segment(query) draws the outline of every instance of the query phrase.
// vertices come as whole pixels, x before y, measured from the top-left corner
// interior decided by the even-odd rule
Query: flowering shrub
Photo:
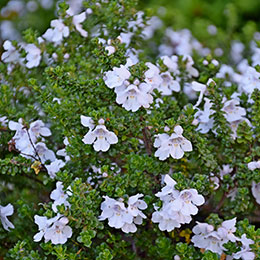
[[[171,28],[164,28],[166,24],[156,16],[150,17],[138,8],[136,0],[119,1],[83,1],[83,8],[76,14],[65,2],[59,3],[58,17],[50,22],[50,27],[40,36],[36,31],[27,30],[22,41],[4,41],[0,67],[0,170],[1,176],[0,219],[2,224],[0,256],[10,259],[213,259],[260,259],[259,205],[260,201],[260,149],[260,62],[259,33],[255,32],[253,37],[247,42],[231,49],[232,59],[218,58],[212,47],[200,42],[186,29],[175,31]],[[218,31],[213,25],[207,29],[214,35]],[[157,32],[165,36],[158,39]]]

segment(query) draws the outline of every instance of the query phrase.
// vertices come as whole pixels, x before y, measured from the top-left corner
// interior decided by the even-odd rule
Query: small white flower
[[[0,204],[0,219],[4,229],[8,231],[9,231],[9,228],[14,228],[14,225],[9,221],[7,217],[10,216],[14,213],[14,209],[12,204],[9,203],[7,206],[1,206]]]
[[[169,218],[165,218],[164,216],[164,212],[162,211],[157,211],[152,214],[152,222],[155,223],[159,223],[159,228],[161,231],[165,231],[170,232],[176,228],[179,228],[181,225],[177,220]]]
[[[142,218],[146,218],[146,217],[142,212],[141,210],[143,210],[147,208],[147,203],[139,198],[143,197],[143,194],[136,194],[136,195],[129,197],[128,202],[128,209],[127,207],[128,212],[136,218],[141,218],[141,222],[142,220]]]
[[[125,223],[130,224],[133,222],[133,216],[127,211],[123,202],[117,201],[108,197],[109,196],[104,196],[105,200],[106,201],[102,202],[101,207],[102,213],[99,218],[101,221],[107,219],[108,217],[108,224],[110,227],[114,227],[118,229],[123,227]]]
[[[19,61],[20,59],[20,55],[19,53],[9,40],[6,40],[3,45],[3,47],[5,51],[2,55],[1,58],[3,62],[8,63],[12,62],[15,63]]]
[[[47,228],[46,233],[45,231],[44,237],[46,240],[47,241],[51,240],[52,244],[56,245],[59,244],[64,244],[68,241],[66,240],[72,236],[72,231],[71,227],[67,226],[68,222],[69,222],[68,218],[64,217],[61,217],[61,218],[53,223],[51,227]]]
[[[7,126],[7,123],[8,121],[6,116],[2,116],[4,117],[0,117],[0,126],[4,126],[3,127]]]
[[[260,204],[260,183],[255,183],[253,180],[252,185],[252,189],[251,187],[252,193],[253,195],[256,200],[257,203]]]
[[[82,37],[86,37],[88,36],[88,32],[83,29],[81,23],[85,21],[86,19],[86,13],[84,12],[80,13],[82,14],[74,15],[72,21],[72,22],[74,25],[76,29],[81,35]]]
[[[218,228],[217,232],[220,237],[224,240],[223,243],[225,243],[229,241],[234,242],[238,240],[238,239],[234,234],[235,230],[236,232],[236,226],[235,228],[236,222],[236,218],[232,218],[234,219],[227,220],[222,222],[221,226]]]
[[[151,89],[151,86],[145,83],[141,83],[141,84],[137,86],[133,84],[130,85],[126,87],[125,86],[116,88],[116,95],[117,93],[116,101],[118,104],[122,104],[123,107],[128,111],[136,112],[140,107],[148,108],[153,101],[153,97],[150,93]]]
[[[67,200],[69,196],[70,192],[69,193],[64,191],[64,187],[62,183],[63,182],[58,181],[56,184],[56,189],[51,192],[50,197],[55,202],[52,204],[52,208],[55,213],[57,213],[57,206],[62,204],[66,207],[64,208],[70,207],[70,203]]]
[[[38,225],[39,232],[33,236],[35,237],[33,238],[35,242],[39,242],[44,236],[46,231],[50,226],[53,223],[60,218],[60,217],[59,213],[56,217],[49,219],[45,216],[41,216],[35,215],[34,218],[35,223]]]
[[[180,73],[178,69],[178,56],[174,55],[170,57],[168,56],[162,56],[161,58],[165,66],[167,66],[170,72],[172,72],[176,75],[178,75]]]
[[[208,98],[204,98],[205,102],[204,106],[204,110],[202,110],[198,109],[194,116],[198,121],[199,123],[199,125],[196,130],[204,134],[204,133],[208,133],[212,128],[214,123],[214,119],[211,117],[210,117],[215,111],[211,109],[212,105],[213,105],[209,99]]]
[[[240,240],[242,242],[242,246],[241,251],[238,252],[233,255],[234,259],[239,259],[241,258],[243,260],[254,260],[255,258],[255,254],[252,252],[251,251],[250,245],[255,243],[254,242],[254,241],[246,237],[246,234],[243,234]]]
[[[111,144],[116,144],[118,141],[118,139],[116,135],[112,132],[107,130],[107,128],[103,125],[104,121],[102,120],[103,122],[99,121],[100,124],[95,127],[95,129],[90,129],[88,133],[86,134],[82,140],[85,144],[93,144],[94,142],[94,150],[97,151],[101,151],[105,152],[109,149]],[[83,123],[89,127],[89,124],[84,121],[86,118],[84,120],[84,118],[80,120],[83,120],[84,122]]]
[[[69,36],[69,27],[65,26],[62,20],[61,19],[51,20],[51,27],[53,27],[53,29],[49,29],[41,36],[43,37],[48,41],[56,43],[60,43],[63,39],[64,36],[65,38]]]
[[[173,78],[169,72],[163,72],[165,73],[161,73],[160,75],[163,81],[162,82],[157,88],[159,92],[161,92],[162,95],[171,95],[172,93],[172,91],[177,92],[181,91],[180,90],[180,85],[178,81],[173,79]]]
[[[104,81],[107,86],[108,87],[112,89],[113,88],[117,87],[122,86],[125,80],[129,79],[131,75],[129,71],[127,70],[126,66],[122,65],[121,64],[120,68],[114,67],[112,71],[109,71],[105,73]]]
[[[42,142],[38,142],[35,146],[35,151],[36,149],[35,153],[37,153],[37,154],[40,158],[42,163],[44,163],[48,160],[51,160],[49,161],[54,162],[56,159],[55,153],[51,150],[47,148],[46,144]]]
[[[93,119],[91,117],[87,117],[82,115],[80,116],[81,122],[81,124],[86,127],[87,127],[91,130],[94,129],[95,125]]]
[[[195,107],[199,106],[202,101],[203,96],[207,89],[207,86],[203,84],[193,81],[191,84],[192,90],[197,91],[195,92],[200,92],[200,93],[197,103],[196,102]]]
[[[177,198],[172,202],[172,206],[174,207],[176,211],[180,211],[182,214],[186,216],[191,215],[196,215],[198,212],[198,208],[195,206],[201,206],[205,201],[204,197],[201,195],[199,195],[196,189],[185,189],[187,190],[182,190]]]
[[[252,170],[259,169],[260,169],[260,161],[253,161],[249,163],[248,162],[248,166],[249,170],[254,171]]]
[[[57,155],[65,157],[65,161],[68,162],[66,161],[70,161],[70,156],[67,154],[66,149],[67,148],[62,148],[64,149],[61,149],[57,151]],[[63,142],[65,146],[68,146],[69,144],[68,138],[66,136]]]
[[[195,247],[202,248],[207,248],[209,244],[208,236],[212,231],[213,233],[214,228],[213,226],[206,223],[203,223],[197,222],[197,225],[193,227],[192,231],[195,235],[193,236],[191,240],[193,243]]]
[[[24,48],[27,53],[26,57],[27,63],[26,62],[26,67],[30,69],[34,67],[36,67],[40,64],[41,56],[41,50],[33,44],[27,44]]]
[[[117,229],[121,228],[122,231],[126,233],[133,233],[137,231],[136,225],[142,224],[142,220],[147,217],[142,213],[142,210],[147,208],[147,204],[142,200],[138,199],[144,195],[142,194],[136,194],[136,195],[129,197],[127,209],[122,201],[123,200],[117,201],[104,195],[105,201],[102,202],[101,207],[102,212],[100,216],[99,215],[99,220],[104,221],[102,220],[108,219],[108,225]]]
[[[166,185],[162,190],[155,195],[160,198],[163,203],[161,209],[155,208],[156,211],[152,213],[152,222],[159,223],[159,228],[162,232],[166,230],[169,232],[175,228],[179,228],[182,224],[186,224],[190,223],[192,219],[191,216],[197,214],[198,210],[195,205],[201,205],[204,203],[204,199],[202,195],[199,195],[195,189],[191,189],[187,190],[179,191],[175,189],[176,182],[168,175],[163,178]]]
[[[224,103],[224,104],[222,109],[221,109],[224,113],[224,115],[226,119],[229,123],[231,123],[238,120],[242,120],[244,118],[242,117],[246,115],[246,110],[243,108],[239,106],[239,101],[234,99],[233,99],[222,102]]]
[[[160,75],[160,71],[158,67],[149,62],[145,63],[145,65],[149,68],[144,74],[145,78],[145,82],[151,86],[153,88],[151,89],[159,87],[163,80],[162,79]]]
[[[50,165],[45,165],[46,168],[50,177],[51,179],[52,177],[52,179],[56,177],[56,173],[62,168],[65,166],[65,163],[61,160],[56,159],[55,161],[54,159],[53,163],[52,161]]]
[[[170,155],[175,159],[179,159],[183,157],[185,151],[186,152],[192,151],[192,146],[191,142],[184,137],[182,135],[183,131],[182,127],[178,125],[179,126],[175,126],[174,131],[174,133],[170,136],[167,134],[158,134],[156,138],[154,143],[154,147],[158,148],[155,154],[156,157],[159,157],[160,160],[164,160],[167,159]]]
[[[30,136],[32,139],[32,140],[36,142],[36,139],[41,136],[45,136],[47,137],[51,135],[51,132],[49,128],[44,126],[46,125],[41,121],[43,120],[38,120],[36,121],[31,123],[30,126],[29,131],[28,131]]]
[[[199,74],[198,70],[193,67],[194,62],[191,56],[189,55],[183,55],[182,61],[183,60],[186,64],[186,72],[187,72],[189,77],[198,77],[199,75]]]
[[[260,89],[260,73],[256,71],[256,69],[250,66],[247,66],[245,70],[244,68],[243,74],[239,83],[239,88],[244,92],[247,94],[251,95],[253,93],[254,89]]]
[[[222,169],[220,169],[219,174],[220,177],[223,181],[224,176],[232,172],[233,171],[233,167],[232,169],[229,164],[225,164],[227,165],[222,165]]]

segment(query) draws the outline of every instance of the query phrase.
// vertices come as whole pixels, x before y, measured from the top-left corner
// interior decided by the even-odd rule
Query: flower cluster
[[[72,228],[67,225],[68,223],[68,218],[64,217],[59,214],[58,215],[52,218],[48,219],[47,217],[35,215],[34,218],[36,224],[38,225],[39,231],[34,237],[34,241],[37,242],[41,241],[44,236],[45,242],[51,241],[53,245],[54,244],[62,244],[66,243],[68,238],[72,237]]]
[[[140,225],[146,216],[141,211],[147,208],[147,204],[139,198],[143,197],[143,194],[136,194],[136,195],[129,197],[127,204],[129,204],[127,208],[122,200],[116,200],[104,195],[105,201],[102,202],[101,207],[102,212],[100,216],[99,215],[99,220],[104,221],[102,220],[108,219],[108,225],[115,228],[120,229],[126,233],[133,233],[137,231],[136,225]]]
[[[136,78],[131,82],[130,80],[131,74],[131,66],[137,63],[136,62],[129,65],[121,65],[119,68],[114,66],[113,70],[105,72],[104,79],[106,86],[114,90],[117,96],[116,98],[116,102],[124,107],[128,111],[136,112],[138,110],[142,107],[149,108],[153,100],[152,92],[156,89],[164,96],[172,95],[173,92],[179,92],[181,89],[178,65],[179,60],[178,56],[172,55],[174,56],[162,56],[161,59],[164,65],[169,70],[161,72],[159,65],[155,65],[150,62],[144,64],[149,68],[144,73],[144,78],[143,82]],[[193,66],[194,62],[191,56],[186,55],[181,59],[185,64],[185,72],[188,77],[198,77],[199,73]]]
[[[66,243],[67,239],[72,236],[72,229],[67,225],[69,221],[68,218],[59,213],[54,217],[49,219],[45,216],[41,216],[35,215],[34,218],[36,224],[38,225],[39,231],[34,237],[34,242],[39,242],[44,236],[45,242],[51,241],[54,244],[62,244]],[[70,203],[66,199],[73,194],[68,186],[66,193],[64,190],[64,185],[59,180],[56,184],[56,189],[51,192],[50,197],[54,201],[52,205],[52,209],[54,213],[58,212],[57,206],[63,205],[67,208],[70,208]]]
[[[241,242],[242,246],[241,251],[235,253],[231,256],[228,257],[228,259],[238,259],[242,258],[244,260],[252,260],[256,258],[253,252],[251,252],[250,245],[254,243],[250,238],[249,240],[244,233],[241,238],[236,237],[234,233],[236,232],[236,218],[234,218],[229,220],[223,221],[216,231],[213,226],[206,223],[197,222],[197,224],[192,230],[195,235],[193,236],[191,240],[196,247],[211,251],[220,255],[227,250],[224,245],[225,244],[230,241],[234,243],[237,242]]]
[[[169,232],[181,226],[181,224],[186,224],[190,223],[192,219],[191,215],[195,215],[199,212],[197,206],[201,206],[205,201],[203,196],[198,194],[197,189],[187,189],[180,191],[175,189],[176,182],[168,175],[163,178],[166,185],[162,190],[155,195],[159,197],[163,204],[161,208],[155,207],[156,211],[152,215],[152,222],[159,223],[159,229],[162,231],[166,230]]]
[[[45,124],[40,120],[31,123],[29,128],[23,124],[23,120],[19,118],[19,122],[9,121],[8,125],[11,130],[16,132],[9,144],[15,147],[16,150],[20,152],[20,155],[24,157],[32,160],[37,162],[38,160],[45,167],[48,173],[51,178],[55,178],[56,174],[61,168],[65,166],[65,163],[61,160],[57,159],[55,154],[52,150],[48,149],[44,141],[45,141],[44,137],[48,137],[51,136],[51,132],[49,128],[45,126]],[[47,164],[48,161],[51,164]]]

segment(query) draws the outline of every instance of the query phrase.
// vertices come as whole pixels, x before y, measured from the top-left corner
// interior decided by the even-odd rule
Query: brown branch
[[[147,155],[152,155],[152,143],[150,133],[148,127],[145,126],[142,130],[143,136],[144,138],[143,139],[146,151],[149,154]]]

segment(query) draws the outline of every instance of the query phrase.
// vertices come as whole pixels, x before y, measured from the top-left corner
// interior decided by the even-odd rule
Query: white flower
[[[155,154],[156,157],[159,157],[160,160],[164,160],[170,156],[170,155],[175,159],[179,159],[183,157],[185,151],[186,152],[192,151],[192,146],[191,142],[186,139],[186,138],[182,136],[183,131],[182,127],[178,125],[179,126],[175,126],[174,131],[174,133],[170,136],[167,134],[158,134],[156,138],[154,143],[154,147],[158,148]]]
[[[51,132],[49,128],[44,126],[46,125],[41,121],[43,120],[38,120],[36,121],[31,123],[30,126],[29,131],[28,131],[31,138],[32,138],[35,142],[38,137],[43,136],[47,137],[51,135]]]
[[[46,240],[47,241],[51,240],[52,244],[56,245],[59,244],[63,244],[67,242],[67,239],[71,237],[72,235],[72,231],[71,227],[67,226],[68,222],[69,222],[68,218],[64,217],[61,217],[60,219],[56,221],[48,228],[47,229],[44,235],[44,237]]]
[[[133,216],[127,211],[123,202],[117,201],[108,197],[109,196],[104,196],[105,200],[101,205],[102,214],[100,215],[99,220],[104,220],[108,218],[108,224],[110,227],[114,227],[118,229],[123,227],[125,223],[130,224],[133,222]]]
[[[224,103],[224,104],[222,109],[220,110],[224,111],[224,115],[226,119],[229,123],[231,123],[238,120],[242,120],[244,118],[242,117],[246,115],[246,110],[238,105],[239,105],[239,101],[234,99],[233,99],[222,102]]]
[[[146,62],[145,65],[149,68],[144,74],[145,78],[145,82],[151,86],[153,88],[157,88],[162,82],[163,81],[160,75],[160,71],[158,67],[149,62]]]
[[[252,170],[259,169],[260,169],[260,161],[253,161],[249,163],[248,162],[248,166],[249,170],[254,171]]]
[[[247,67],[243,72],[243,74],[239,83],[239,88],[244,92],[247,94],[251,95],[253,93],[254,89],[260,89],[260,73],[256,71],[256,69],[252,67],[248,66]]]
[[[99,125],[96,126],[95,129],[91,130],[91,128],[89,131],[84,137],[82,140],[85,144],[93,144],[94,142],[94,150],[97,151],[101,151],[105,152],[109,149],[111,144],[116,144],[118,141],[118,139],[114,132],[108,131],[104,124],[104,120],[102,119],[99,120]],[[84,117],[83,120],[84,122]]]
[[[175,189],[175,185],[178,184],[167,174],[166,174],[163,179],[163,182],[167,185],[163,187],[161,191],[155,194],[156,196],[160,198],[160,200],[164,201],[165,202],[169,202],[173,198],[177,198],[179,194],[179,191]]]
[[[164,64],[168,68],[170,72],[172,72],[176,75],[178,75],[180,73],[178,69],[178,56],[174,55],[170,57],[168,56],[162,56],[161,58]]]
[[[203,223],[197,222],[197,225],[193,227],[192,231],[195,235],[193,236],[191,240],[193,243],[195,247],[202,248],[207,248],[209,244],[208,236],[212,231],[213,233],[214,228],[213,226],[206,223]]]
[[[232,218],[234,219],[227,220],[222,222],[221,226],[218,228],[217,232],[220,237],[224,240],[223,243],[225,243],[229,241],[234,242],[238,240],[238,239],[234,234],[235,230],[236,232],[236,226],[235,228],[236,222],[236,218]]]
[[[19,61],[20,59],[20,55],[19,53],[9,40],[6,40],[3,45],[3,47],[5,51],[2,55],[1,58],[3,62],[7,63],[11,62],[15,63]]]
[[[26,62],[26,67],[30,69],[31,68],[36,67],[40,64],[41,56],[41,50],[33,44],[27,44],[24,48],[27,53],[26,57],[27,63]]]
[[[56,43],[60,43],[63,39],[64,36],[65,38],[69,36],[69,27],[65,26],[62,20],[61,19],[51,20],[51,27],[53,27],[53,29],[49,29],[41,36],[43,37],[48,41]]]
[[[199,75],[199,74],[198,70],[193,67],[194,62],[191,56],[189,55],[183,55],[182,61],[183,60],[185,62],[186,68],[186,72],[187,72],[189,77],[198,77]]]
[[[161,231],[165,231],[170,232],[175,228],[179,228],[181,225],[177,220],[169,218],[165,218],[164,216],[164,212],[162,211],[157,211],[152,214],[152,222],[155,223],[159,223],[159,228]]]
[[[206,247],[205,248],[206,250],[210,250],[211,252],[218,253],[220,256],[223,252],[222,246],[222,242],[221,239],[216,231],[214,231],[207,235],[207,239],[206,237],[208,243]]]
[[[38,154],[34,154],[39,156],[42,163],[44,163],[48,160],[51,160],[49,161],[54,162],[56,159],[55,153],[51,150],[47,148],[46,144],[42,142],[38,142],[35,146],[35,153],[37,153]]]
[[[246,237],[246,234],[243,234],[240,240],[242,242],[242,246],[241,251],[238,252],[233,255],[234,259],[239,259],[241,258],[243,260],[254,260],[255,258],[255,254],[252,252],[251,251],[250,245],[255,243],[254,242],[254,241]]]
[[[62,148],[64,149],[61,149],[57,151],[57,155],[65,157],[65,160],[66,162],[70,160],[70,156],[67,154],[66,149],[67,148]],[[68,138],[66,137],[65,137],[63,142],[65,146],[68,146],[69,144]]]
[[[4,117],[0,117],[0,126],[5,126],[3,127],[7,126],[7,123],[8,121],[6,116],[2,116]]]
[[[126,66],[122,65],[121,64],[120,68],[114,67],[112,71],[109,71],[105,73],[104,81],[107,86],[108,87],[112,89],[113,88],[117,87],[122,86],[125,80],[129,79],[131,75],[129,71],[127,70]]]
[[[21,118],[18,121],[18,123],[13,121],[9,121],[8,126],[11,130],[16,131],[16,132],[12,140],[15,141],[15,148],[21,152],[21,156],[25,157],[26,158],[32,158],[33,155],[34,157],[35,152],[33,148],[32,143],[30,139],[26,128],[23,124],[23,122]]]
[[[105,47],[105,49],[108,53],[108,56],[112,55],[111,54],[115,53],[116,50],[114,46],[111,46],[109,45]]]
[[[202,133],[208,133],[210,129],[212,129],[214,123],[214,119],[211,117],[210,116],[216,112],[211,109],[211,108],[213,104],[211,102],[208,98],[204,98],[205,102],[204,106],[204,110],[202,110],[198,109],[194,116],[199,122],[199,125],[196,130]]]
[[[55,161],[54,159],[53,163],[52,161],[50,165],[45,165],[46,168],[50,177],[51,179],[52,177],[52,179],[56,177],[56,173],[62,168],[65,166],[65,163],[61,160],[56,159]]]
[[[128,212],[136,218],[140,219],[140,217],[142,222],[142,218],[146,218],[146,217],[142,212],[141,210],[143,210],[147,208],[147,203],[139,198],[143,197],[143,194],[136,194],[136,195],[129,197],[128,202],[128,209],[127,207]]]
[[[179,191],[175,189],[176,182],[168,175],[164,176],[164,181],[166,184],[166,186],[162,188],[162,190],[155,195],[160,198],[163,203],[161,209],[155,208],[156,211],[152,214],[152,222],[159,223],[159,228],[162,232],[166,230],[169,232],[173,230],[174,228],[179,227],[183,224],[190,223],[192,219],[191,216],[197,214],[198,210],[195,205],[201,205],[204,203],[204,199],[202,195],[199,195],[195,189],[190,189]]]
[[[180,211],[182,214],[186,216],[191,215],[196,215],[198,212],[198,208],[195,206],[201,206],[205,201],[204,197],[201,195],[199,195],[196,189],[184,189],[186,190],[182,190],[179,195],[172,203],[172,207],[174,207],[176,211]]]
[[[195,92],[200,92],[200,93],[197,103],[196,102],[195,107],[199,106],[202,100],[203,96],[207,89],[206,87],[207,87],[206,85],[193,81],[191,84],[192,90],[197,91]]]
[[[251,187],[252,193],[253,195],[256,200],[257,203],[260,204],[260,183],[255,183],[253,180],[252,185],[252,189]]]
[[[117,98],[116,96],[116,101],[118,104],[122,104],[123,107],[128,111],[136,112],[140,107],[149,108],[150,104],[153,102],[153,98],[151,94],[149,93],[151,90],[151,86],[145,83],[141,83],[139,86],[132,84],[128,86],[117,87],[116,90]]]
[[[52,204],[52,208],[55,213],[57,213],[57,206],[62,204],[66,207],[64,208],[70,207],[70,203],[67,200],[69,196],[70,193],[71,195],[71,192],[66,192],[64,191],[64,187],[62,183],[63,182],[58,181],[56,184],[56,189],[51,192],[50,197],[55,202]]]
[[[172,93],[172,91],[177,92],[181,91],[180,90],[180,85],[178,81],[173,79],[173,78],[169,72],[163,72],[165,73],[161,73],[160,75],[163,81],[162,82],[157,88],[159,92],[161,92],[162,95],[171,95]]]
[[[209,250],[215,253],[217,253],[221,255],[223,251],[222,246],[222,241],[220,237],[216,231],[214,231],[214,227],[213,226],[206,223],[203,223],[197,222],[197,224],[192,230],[195,235],[193,236],[191,240],[194,244],[195,247],[202,248],[206,250]]]
[[[136,225],[142,224],[142,220],[147,217],[142,213],[142,210],[146,209],[147,205],[144,201],[139,199],[144,195],[142,194],[137,194],[128,198],[128,205],[127,209],[122,201],[123,200],[117,201],[104,195],[105,201],[102,202],[101,207],[102,212],[100,216],[99,215],[99,220],[104,221],[102,220],[108,219],[108,225],[117,229],[121,228],[122,231],[126,233],[133,233],[137,231]]]
[[[56,217],[49,219],[45,216],[41,216],[35,215],[34,218],[35,223],[38,225],[39,232],[33,236],[35,237],[33,238],[35,242],[39,242],[44,236],[46,231],[50,226],[53,223],[61,216],[59,215],[56,216]]]
[[[74,15],[72,21],[72,22],[76,28],[76,30],[80,33],[82,37],[86,37],[88,36],[88,32],[83,29],[81,23],[85,21],[86,19],[86,13],[84,12],[80,13],[82,14]]]
[[[232,172],[233,171],[233,167],[232,169],[229,164],[225,164],[227,165],[222,165],[222,169],[220,169],[219,174],[221,179],[223,180],[224,176]]]
[[[243,122],[244,120],[250,127],[252,126],[250,121],[246,118],[243,117],[242,119],[235,121],[231,122],[230,125],[232,131],[231,136],[234,139],[238,138],[237,137],[237,131],[239,124]]]
[[[93,119],[91,117],[87,117],[82,115],[80,116],[81,122],[81,124],[86,127],[87,127],[91,130],[94,129],[95,125]]]
[[[11,216],[14,212],[14,210],[13,205],[9,203],[7,206],[1,206],[0,204],[0,216],[1,222],[2,224],[4,229],[8,231],[9,231],[9,228],[14,228],[14,226],[7,218],[7,216]]]

